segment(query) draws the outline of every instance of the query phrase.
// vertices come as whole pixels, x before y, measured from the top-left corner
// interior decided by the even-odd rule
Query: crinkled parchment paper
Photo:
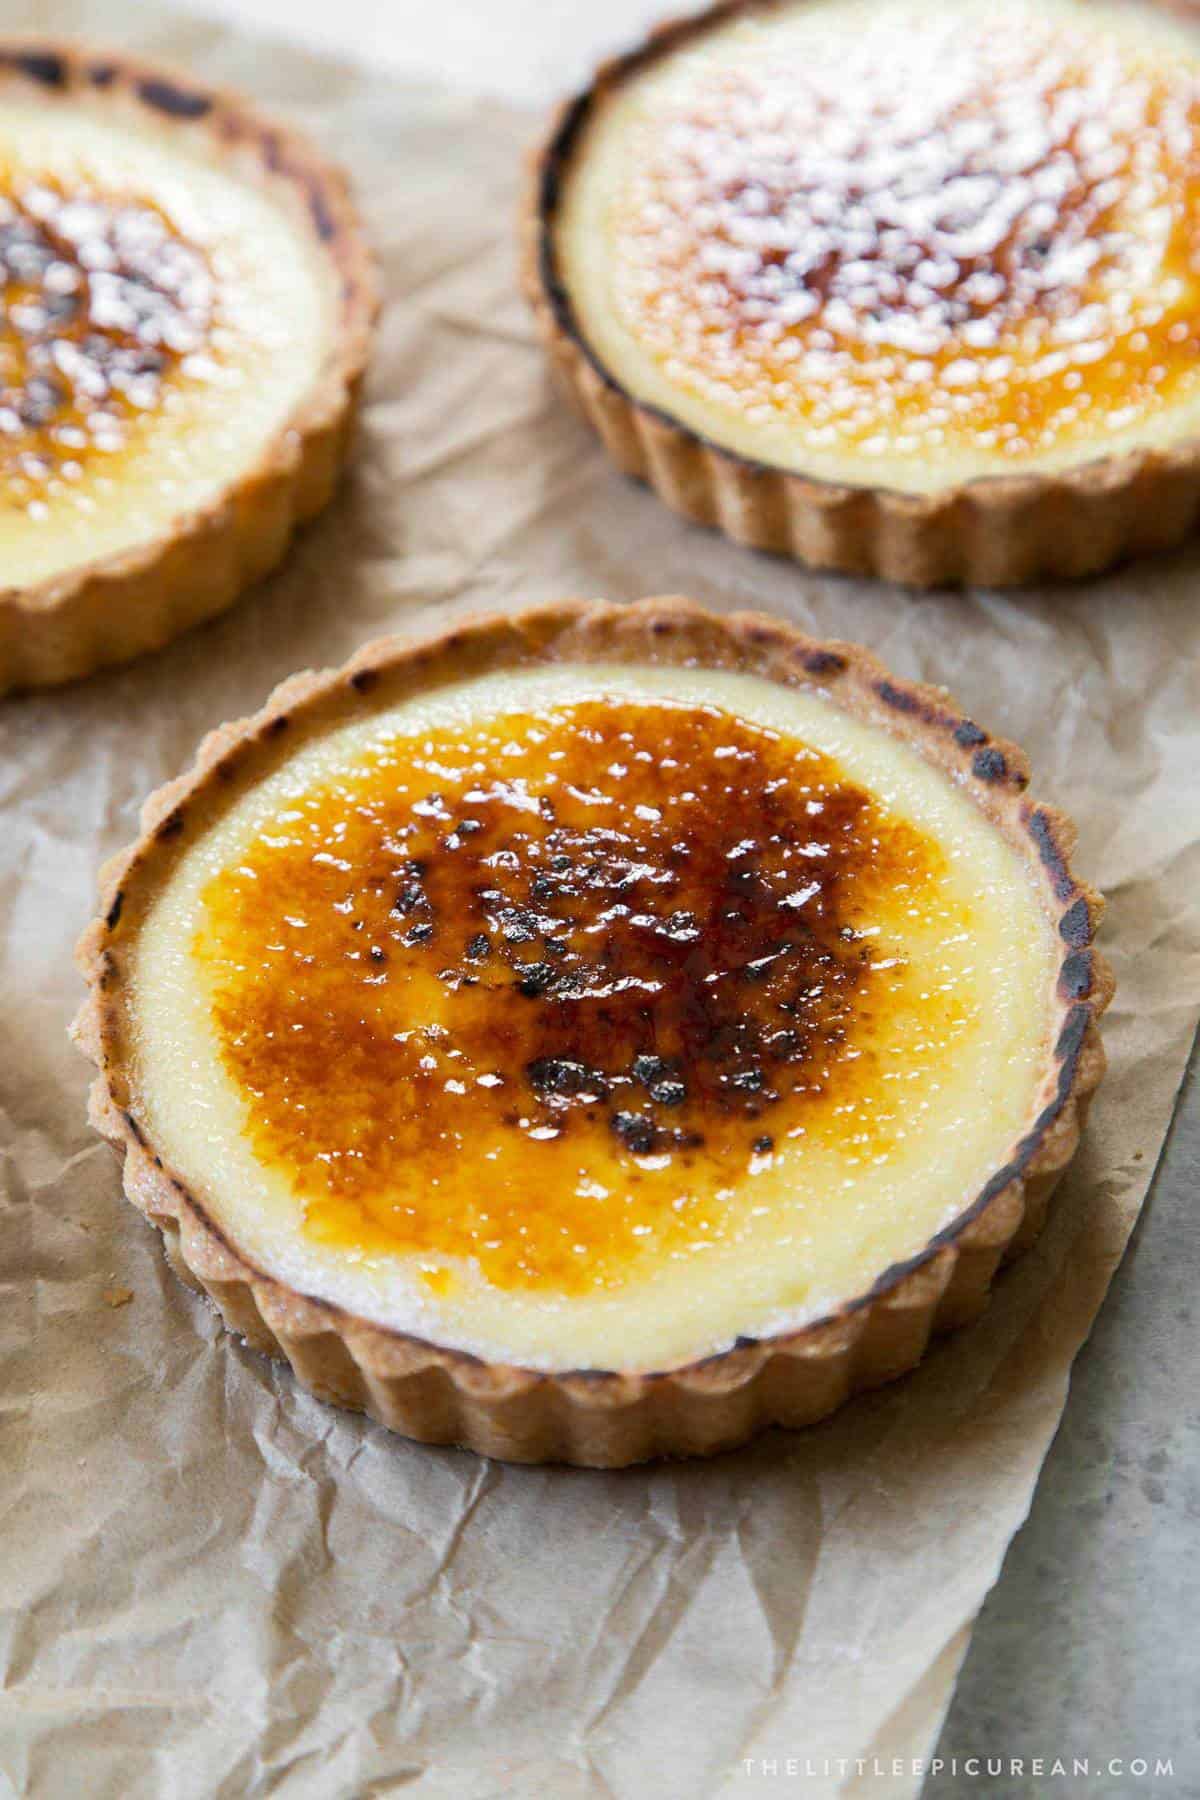
[[[682,524],[612,471],[584,429],[552,398],[515,285],[511,224],[526,117],[184,20],[88,0],[41,9],[42,24],[125,40],[256,92],[309,126],[352,166],[381,253],[387,297],[359,464],[338,504],[301,542],[284,571],[223,620],[141,664],[59,693],[0,704],[0,1283],[0,1647],[0,1786],[41,1796],[453,1796],[722,1796],[772,1787],[756,1758],[809,1759],[921,1755],[934,1741],[972,1619],[1021,1520],[1063,1404],[1069,1369],[1130,1231],[1162,1140],[1199,1006],[1200,547],[1084,586],[1013,597],[905,594],[795,569]],[[424,625],[458,608],[515,605],[576,591],[624,599],[662,590],[773,610],[814,632],[863,639],[903,674],[947,683],[974,716],[1031,750],[1038,793],[1072,810],[1081,828],[1079,866],[1109,894],[1107,944],[1120,984],[1106,1034],[1113,1067],[1041,1246],[1006,1277],[984,1322],[938,1348],[915,1376],[802,1435],[777,1434],[721,1461],[610,1474],[508,1468],[414,1446],[320,1404],[226,1335],[165,1270],[154,1233],[121,1201],[114,1161],[83,1123],[87,1071],[64,1036],[79,995],[69,950],[90,909],[96,864],[130,837],[143,794],[179,769],[206,728],[251,709],[294,668],[338,662],[372,634]],[[805,1793],[911,1792],[915,1779],[855,1775],[802,1778]]]

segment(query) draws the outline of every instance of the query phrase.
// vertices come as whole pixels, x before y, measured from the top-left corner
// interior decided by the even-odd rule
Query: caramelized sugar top
[[[627,186],[613,210],[613,278],[618,314],[676,384],[752,419],[792,422],[810,444],[882,454],[917,453],[964,440],[1015,458],[1048,451],[1085,431],[1120,430],[1200,390],[1200,66],[1162,47],[1103,38],[1086,24],[996,7],[991,14],[885,6],[841,16],[825,9],[731,31],[656,89],[630,141]]]
[[[888,934],[965,929],[964,907],[950,897],[938,846],[883,809],[824,755],[711,707],[613,698],[582,701],[378,743],[353,774],[309,791],[272,819],[237,863],[210,879],[193,953],[204,968],[223,1064],[248,1099],[245,1128],[260,1160],[283,1171],[304,1202],[308,1232],[343,1249],[417,1252],[434,1292],[455,1278],[445,1259],[470,1259],[497,1288],[573,1292],[616,1284],[640,1257],[699,1255],[731,1231],[754,1198],[743,1178],[769,1167],[792,1138],[833,1133],[847,1162],[880,1157],[905,1118],[904,1084],[943,1062],[970,1021],[970,1000],[909,969]],[[885,1039],[898,1061],[883,1080],[876,1052]]]
[[[111,200],[40,181],[0,190],[0,484],[10,502],[25,503],[34,514],[61,485],[81,482],[89,464],[121,450],[144,421],[163,406],[187,359],[203,348],[212,318],[214,285],[204,255],[179,237],[164,214],[148,200]]]

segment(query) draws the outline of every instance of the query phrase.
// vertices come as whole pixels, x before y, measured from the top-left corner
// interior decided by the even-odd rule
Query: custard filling
[[[945,8],[914,0],[803,0],[715,30],[628,78],[600,107],[573,150],[557,226],[557,253],[583,336],[631,390],[737,451],[837,479],[868,479],[916,491],[954,477],[1062,466],[1200,424],[1200,37],[1152,8],[1059,1]]]
[[[156,412],[170,384],[179,380],[184,356],[202,349],[211,323],[213,282],[205,257],[177,236],[159,209],[144,203],[110,204],[42,182],[0,195],[0,278],[3,282],[4,325],[0,343],[0,476],[10,496],[26,495],[35,507],[38,487],[55,479],[82,481],[89,459],[120,449],[138,419]]]
[[[0,530],[9,585],[25,584],[145,542],[212,497],[263,454],[315,377],[329,341],[336,298],[300,217],[283,198],[210,159],[200,142],[174,143],[136,119],[106,117],[97,103],[76,99],[33,106],[6,99],[0,106]]]
[[[310,743],[249,792],[186,853],[139,932],[132,964],[137,1102],[156,1140],[239,1245],[296,1284],[400,1328],[538,1366],[655,1366],[825,1313],[922,1245],[975,1197],[1032,1117],[1052,998],[1053,936],[1020,859],[957,788],[904,746],[812,697],[728,674],[564,668],[485,678],[424,697]]]

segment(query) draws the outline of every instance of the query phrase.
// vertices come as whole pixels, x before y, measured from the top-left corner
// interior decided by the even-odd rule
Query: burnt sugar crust
[[[248,466],[233,470],[224,488],[146,543],[73,566],[29,586],[0,591],[0,692],[61,683],[151,650],[223,610],[280,561],[297,528],[327,505],[347,455],[379,301],[375,266],[346,178],[301,133],[261,113],[240,97],[142,59],[73,42],[9,39],[0,43],[0,96],[67,107],[78,97],[116,117],[135,118],[163,137],[201,139],[210,157],[267,191],[294,194],[318,252],[335,269],[338,317],[327,353],[293,412]]]
[[[125,1194],[160,1230],[175,1272],[214,1301],[228,1325],[254,1347],[286,1360],[310,1390],[426,1442],[460,1444],[505,1460],[618,1466],[664,1455],[711,1455],[773,1424],[800,1426],[822,1418],[857,1391],[892,1379],[918,1363],[931,1336],[965,1323],[983,1311],[996,1270],[1037,1238],[1053,1187],[1073,1155],[1104,1060],[1097,1022],[1112,996],[1112,976],[1094,941],[1103,903],[1071,870],[1075,830],[1061,813],[1031,798],[1023,753],[966,718],[941,690],[896,679],[863,648],[811,640],[782,622],[750,613],[717,616],[684,599],[663,596],[627,606],[575,600],[511,615],[472,617],[423,640],[386,639],[364,648],[341,670],[296,675],[277,689],[257,715],[222,726],[201,743],[193,768],[146,801],[140,839],[103,869],[99,914],[79,941],[78,963],[90,990],[72,1032],[97,1069],[88,1116],[121,1157]],[[584,1369],[544,1372],[498,1363],[385,1328],[287,1286],[248,1258],[165,1161],[131,1109],[123,952],[178,857],[241,794],[312,736],[412,694],[501,669],[564,662],[612,662],[733,670],[810,691],[907,742],[960,786],[1026,862],[1058,941],[1050,1052],[1034,1124],[982,1192],[966,1194],[959,1215],[908,1261],[888,1268],[831,1316],[785,1335],[750,1340],[687,1366],[658,1370]]]
[[[881,577],[910,588],[965,585],[1016,586],[1044,579],[1080,579],[1128,558],[1177,546],[1193,531],[1200,516],[1200,441],[1193,435],[1175,443],[1092,457],[1058,471],[982,475],[923,494],[825,479],[760,462],[723,445],[631,393],[586,339],[564,280],[554,235],[566,176],[590,121],[624,82],[724,25],[779,9],[781,0],[724,0],[701,13],[666,19],[637,47],[598,66],[591,84],[556,108],[530,155],[519,219],[522,285],[558,388],[598,435],[619,470],[649,485],[671,509],[748,547],[775,552],[815,567]],[[1188,24],[1196,15],[1171,0],[1142,0],[1144,4]]]

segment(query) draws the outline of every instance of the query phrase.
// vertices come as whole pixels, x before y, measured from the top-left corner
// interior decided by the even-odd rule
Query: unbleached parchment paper
[[[932,1747],[974,1616],[1022,1519],[1063,1405],[1069,1368],[1131,1229],[1167,1125],[1199,1006],[1200,547],[1086,585],[1025,593],[911,596],[757,557],[678,521],[621,477],[551,394],[515,284],[511,224],[528,117],[112,0],[61,0],[21,22],[127,42],[258,94],[309,127],[351,165],[382,259],[386,301],[358,465],[336,507],[302,539],[284,570],[224,619],[152,659],[59,693],[0,703],[0,1669],[0,1790],[48,1797],[385,1796],[720,1799],[798,1785],[818,1794],[911,1794],[920,1778],[886,1766]],[[973,716],[1032,752],[1038,794],[1069,808],[1080,824],[1079,866],[1110,898],[1106,945],[1120,982],[1106,1033],[1112,1069],[1042,1244],[1004,1279],[984,1322],[935,1349],[917,1375],[801,1435],[776,1434],[723,1460],[614,1473],[514,1469],[411,1445],[301,1393],[288,1375],[237,1345],[165,1269],[155,1235],[120,1198],[114,1161],[83,1123],[88,1072],[64,1036],[79,997],[70,946],[91,911],[96,864],[130,837],[144,793],[180,769],[206,728],[251,709],[293,669],[341,661],[370,635],[422,626],[458,608],[517,605],[574,591],[623,599],[675,589],[718,607],[756,604],[820,633],[864,640],[904,675],[947,683]]]

